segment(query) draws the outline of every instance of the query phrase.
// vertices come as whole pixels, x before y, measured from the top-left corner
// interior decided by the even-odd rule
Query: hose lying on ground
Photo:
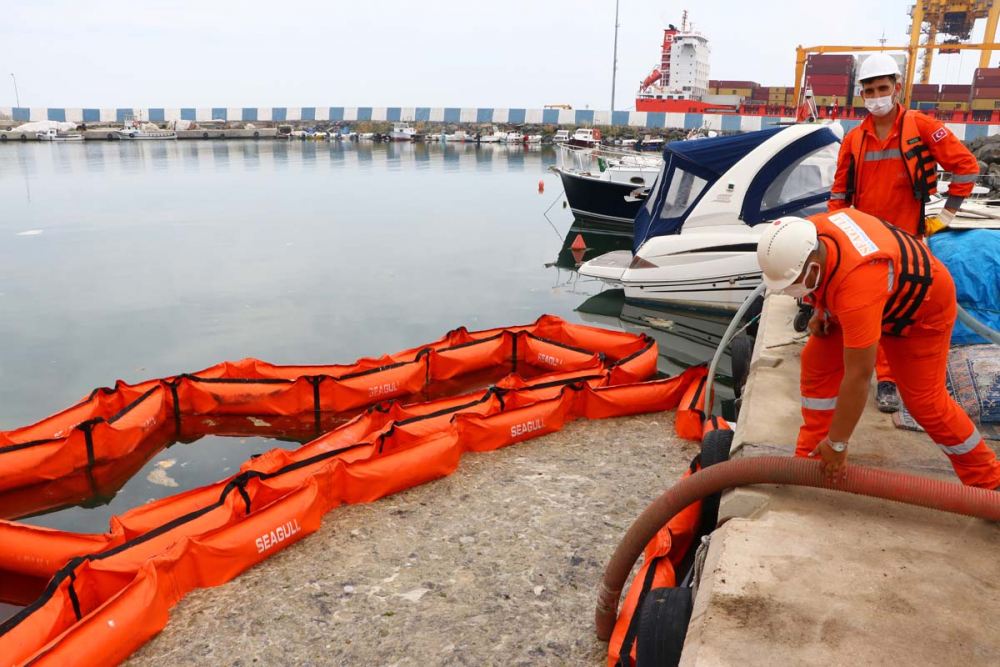
[[[779,484],[831,489],[1000,522],[1000,493],[922,477],[851,465],[846,478],[835,486],[827,483],[819,460],[783,457],[750,457],[716,464],[690,476],[675,485],[650,504],[632,525],[618,546],[606,569],[599,592],[595,618],[598,638],[607,642],[615,626],[620,595],[629,573],[648,542],[671,518],[697,500],[729,488],[755,484]]]

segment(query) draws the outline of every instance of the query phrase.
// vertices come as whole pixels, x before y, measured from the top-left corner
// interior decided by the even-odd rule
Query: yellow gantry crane
[[[795,99],[800,102],[804,71],[808,53],[838,53],[888,51],[905,51],[908,55],[907,71],[904,79],[903,102],[909,101],[915,79],[916,62],[920,51],[924,52],[920,83],[928,83],[934,52],[956,53],[962,50],[977,50],[981,52],[979,68],[988,67],[993,50],[1000,50],[1000,46],[996,42],[996,33],[1000,17],[1000,0],[919,0],[909,9],[912,22],[910,29],[910,44],[905,46],[831,46],[797,47],[795,87]],[[975,20],[986,18],[985,32],[982,44],[967,44],[960,41],[970,38]],[[921,44],[921,35],[926,35],[926,40]],[[938,43],[938,38],[945,36],[943,43]]]

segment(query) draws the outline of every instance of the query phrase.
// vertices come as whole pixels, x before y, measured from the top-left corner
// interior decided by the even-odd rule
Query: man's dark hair
[[[888,75],[881,75],[876,77],[872,77],[867,79],[861,80],[861,84],[864,85],[884,76],[890,78],[893,84],[895,84],[897,80],[896,74],[890,74]]]

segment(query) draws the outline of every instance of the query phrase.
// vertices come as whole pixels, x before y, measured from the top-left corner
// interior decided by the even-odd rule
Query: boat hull
[[[613,182],[571,173],[562,169],[558,170],[568,202],[577,220],[614,226],[623,228],[632,229],[634,219],[642,204],[643,200],[627,201],[627,197],[640,186]]]
[[[130,132],[116,131],[115,133],[119,139],[131,141],[166,140],[172,140],[178,138],[175,132]]]

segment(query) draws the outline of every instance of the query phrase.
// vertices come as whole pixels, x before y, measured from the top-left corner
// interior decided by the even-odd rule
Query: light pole
[[[615,26],[614,50],[612,83],[611,104],[611,111],[614,112],[615,102],[615,88],[617,68],[617,43],[619,23],[618,22],[618,16],[619,0],[616,0]]]
[[[16,82],[16,78],[14,74],[15,73],[10,73],[11,76],[13,80],[13,84],[15,89],[15,95],[16,99],[17,107],[20,108],[20,105],[18,92]]]

